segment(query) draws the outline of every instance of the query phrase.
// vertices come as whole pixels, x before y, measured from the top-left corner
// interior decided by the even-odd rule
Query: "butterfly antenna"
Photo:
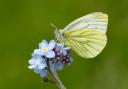
[[[55,39],[58,40],[58,36],[55,34],[59,33],[59,31],[56,26],[52,23],[49,24],[54,28],[55,28],[54,32],[53,32],[55,36]]]
[[[57,29],[57,27],[52,23],[49,24],[54,28],[55,28],[56,31]]]

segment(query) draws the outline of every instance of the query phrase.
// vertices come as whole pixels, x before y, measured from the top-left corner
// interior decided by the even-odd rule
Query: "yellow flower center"
[[[47,52],[47,48],[43,48],[42,50],[45,54]]]

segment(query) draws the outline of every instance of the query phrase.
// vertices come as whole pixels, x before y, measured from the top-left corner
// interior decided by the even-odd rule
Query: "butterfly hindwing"
[[[92,58],[96,56],[102,51],[106,44],[107,40],[106,34],[105,33],[101,31],[96,29],[97,30],[85,29],[84,30],[78,29],[73,29],[66,31],[64,34],[66,38],[65,45],[69,46],[70,47],[80,56],[86,58]]]

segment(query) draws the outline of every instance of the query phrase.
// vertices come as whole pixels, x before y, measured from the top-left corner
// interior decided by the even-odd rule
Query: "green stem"
[[[49,67],[51,73],[57,85],[60,89],[66,89],[62,82],[60,80],[58,76],[57,72],[55,68],[55,65],[54,64],[50,64]]]

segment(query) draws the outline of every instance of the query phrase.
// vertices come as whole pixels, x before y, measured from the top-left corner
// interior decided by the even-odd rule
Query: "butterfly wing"
[[[96,56],[102,51],[106,44],[107,40],[106,34],[103,32],[99,30],[85,29],[79,30],[81,29],[72,29],[74,30],[69,30],[64,33],[64,35],[66,38],[65,45],[69,46],[70,47],[80,56],[86,58],[92,58]]]
[[[100,30],[105,33],[107,29],[108,19],[108,18],[107,14],[105,14],[101,12],[94,12],[96,13],[92,13],[84,16],[75,20],[76,21],[71,22],[71,24],[70,24],[64,28],[64,32],[68,31],[66,30],[77,29],[75,30],[80,29],[84,30],[82,29],[87,30],[85,29],[96,30],[94,29]]]

